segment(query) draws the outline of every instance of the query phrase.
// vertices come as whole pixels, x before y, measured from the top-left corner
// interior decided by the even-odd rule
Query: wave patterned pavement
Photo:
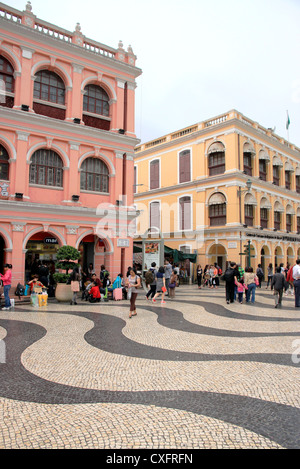
[[[137,301],[137,316],[129,318],[129,302],[124,300],[93,305],[79,300],[77,307],[50,301],[47,307],[36,309],[27,304],[17,305],[13,311],[0,311],[0,449],[66,449],[70,448],[127,449],[295,449],[300,447],[300,311],[294,307],[294,297],[284,297],[282,309],[275,309],[273,293],[262,289],[257,292],[255,304],[225,304],[224,289],[199,289],[195,286],[180,286],[176,291],[176,298],[163,304],[147,301],[142,290]]]

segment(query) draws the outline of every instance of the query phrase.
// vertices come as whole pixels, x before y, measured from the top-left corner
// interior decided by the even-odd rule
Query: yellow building
[[[227,261],[235,261],[245,267],[250,262],[255,269],[261,263],[266,275],[268,265],[293,263],[300,253],[300,149],[235,110],[225,114],[137,146],[135,153],[135,206],[141,213],[137,225],[137,242],[149,228],[153,239],[163,237],[167,246],[173,249],[198,254],[197,262],[203,266],[217,262],[224,271]],[[243,252],[250,246],[251,258]]]

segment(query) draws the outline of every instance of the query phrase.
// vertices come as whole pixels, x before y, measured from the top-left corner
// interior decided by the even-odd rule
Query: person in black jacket
[[[238,275],[238,271],[236,269],[236,264],[235,262],[231,262],[229,266],[226,270],[224,274],[221,278],[221,279],[225,281],[226,293],[226,300],[227,304],[235,302],[234,301],[235,280],[236,279]]]
[[[276,308],[282,304],[282,299],[285,282],[285,277],[281,270],[281,267],[278,267],[275,274],[272,279],[271,289],[272,287],[274,288],[275,302],[275,308]]]

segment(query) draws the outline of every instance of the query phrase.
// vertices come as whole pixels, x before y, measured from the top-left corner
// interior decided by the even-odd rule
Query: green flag
[[[288,131],[290,124],[290,120],[289,115],[287,110],[287,115],[286,128]]]

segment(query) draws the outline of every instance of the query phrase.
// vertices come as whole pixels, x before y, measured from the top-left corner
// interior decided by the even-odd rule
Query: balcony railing
[[[115,49],[87,38],[81,34],[81,29],[79,23],[77,24],[75,32],[71,32],[42,20],[37,18],[31,11],[31,6],[30,2],[27,3],[25,12],[23,12],[10,7],[0,2],[0,18],[16,23],[21,24],[26,27],[31,28],[39,33],[57,40],[85,48],[86,50],[95,54],[114,59],[120,60],[131,65],[135,65],[135,57],[130,46],[128,47],[128,51]]]

